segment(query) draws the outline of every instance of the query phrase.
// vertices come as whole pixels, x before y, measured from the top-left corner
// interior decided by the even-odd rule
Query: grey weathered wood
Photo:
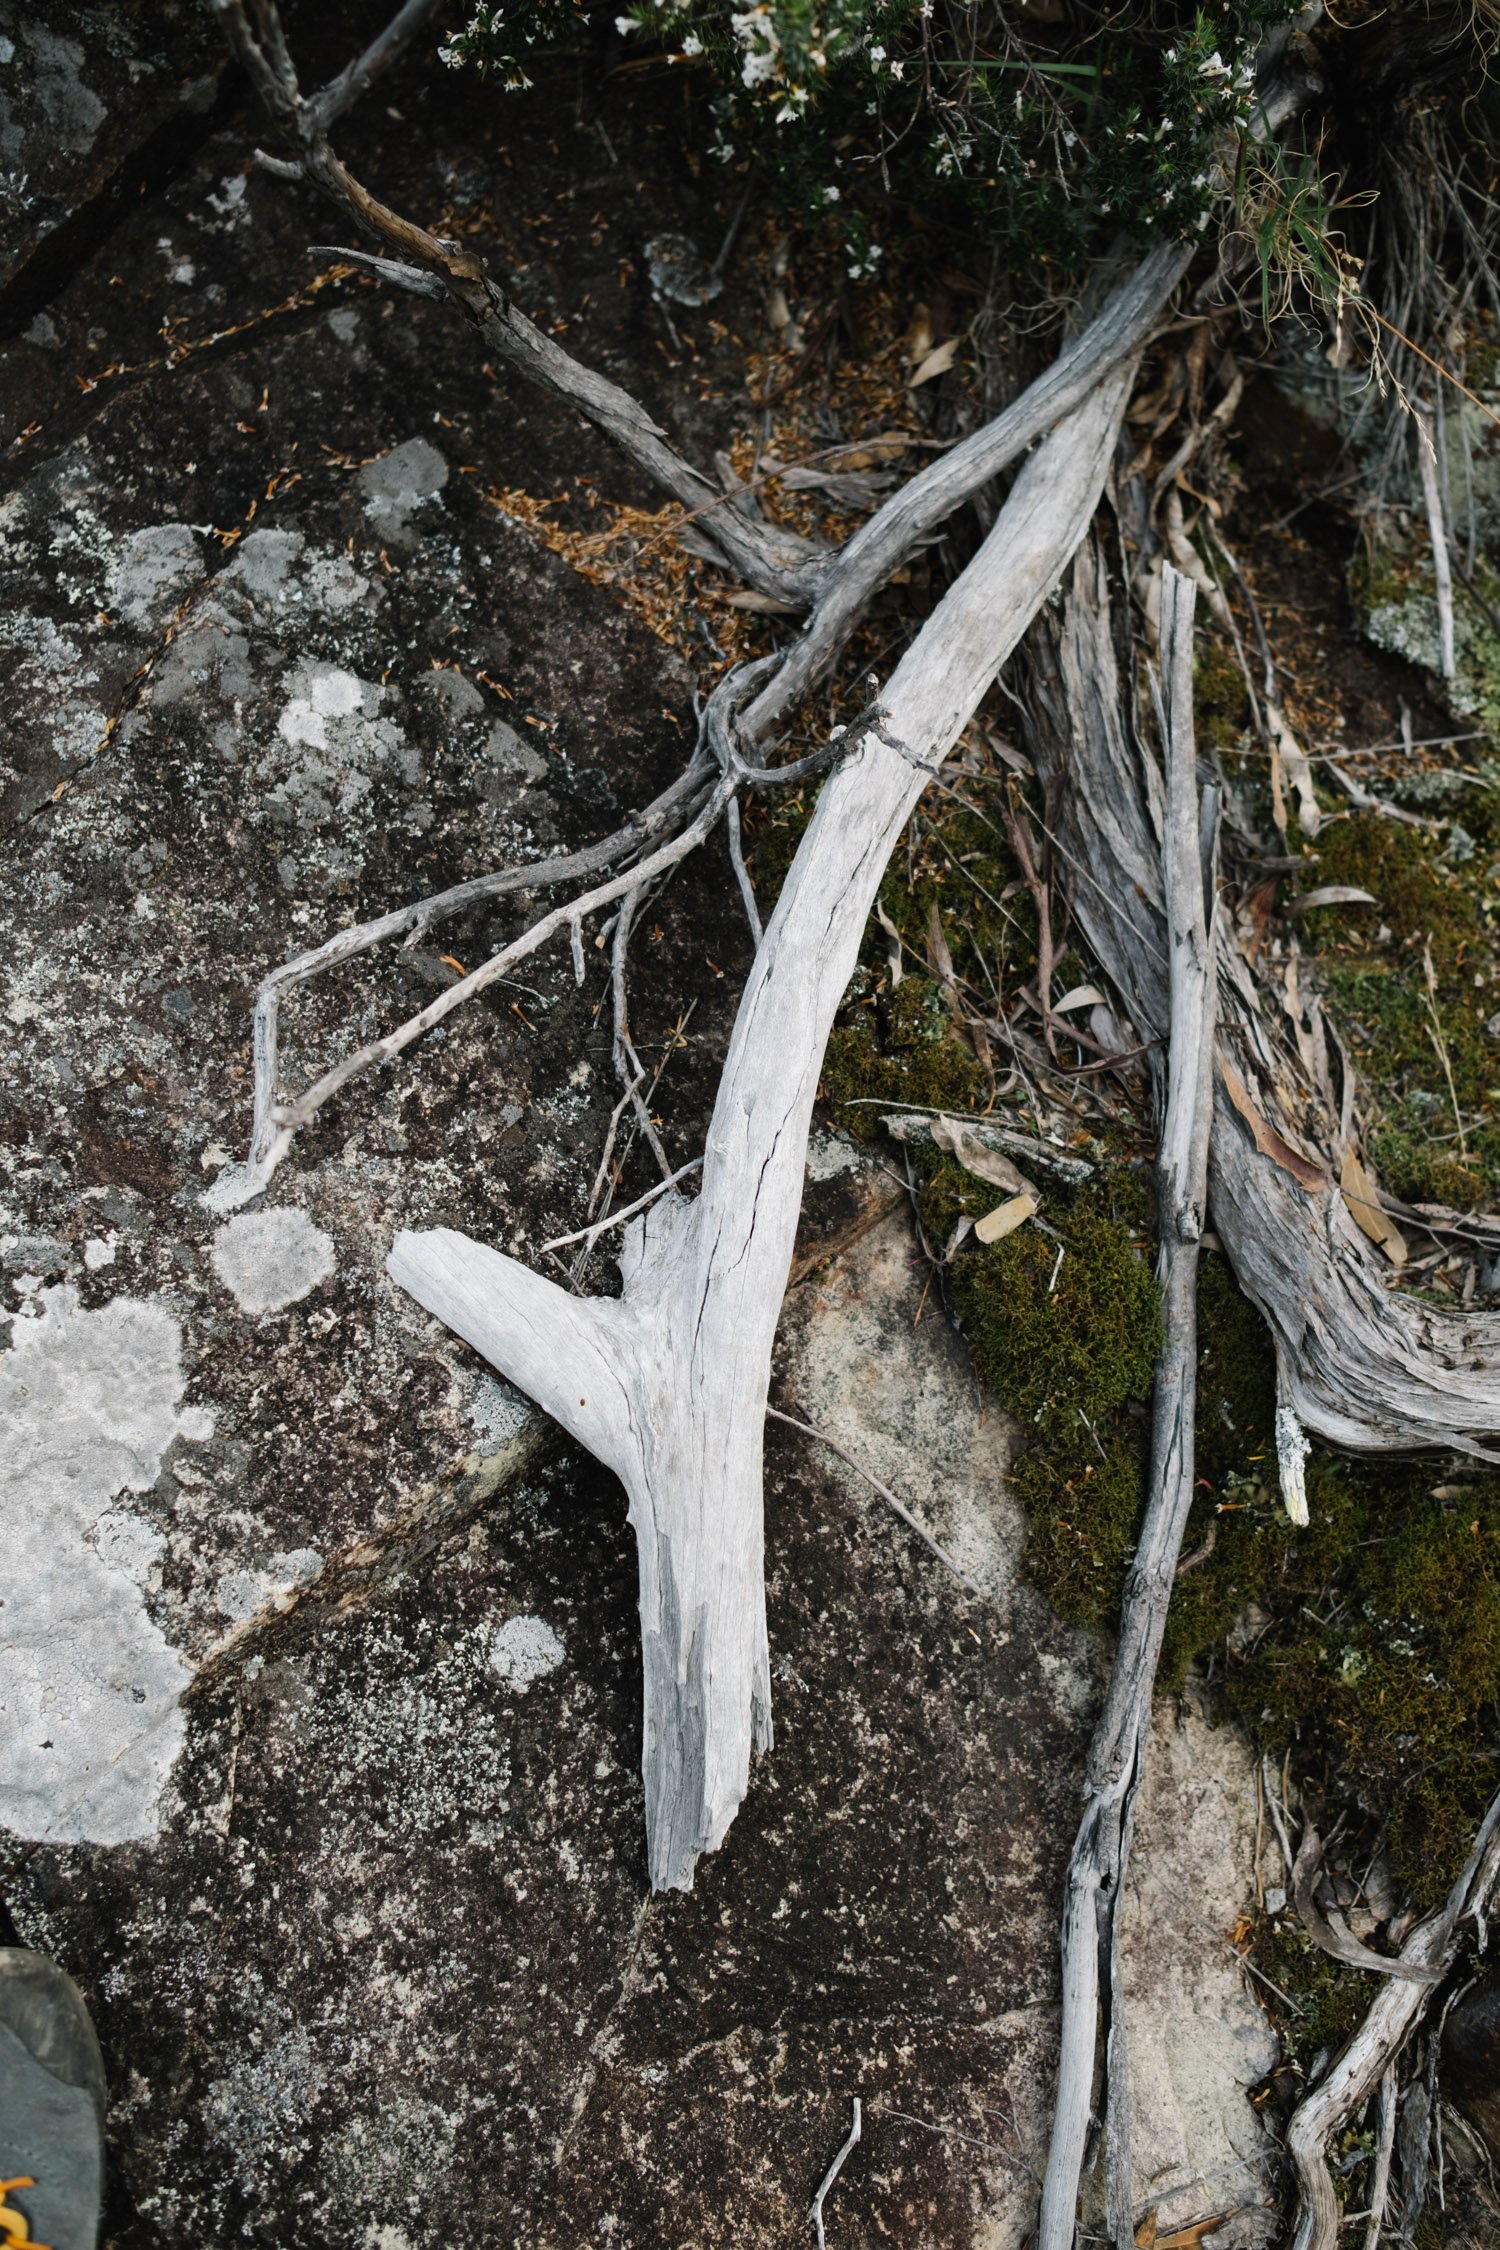
[[[1053,2127],[1041,2204],[1036,2250],[1073,2250],[1079,2185],[1092,2107],[1100,1999],[1106,1998],[1110,2236],[1117,2250],[1133,2244],[1129,2158],[1128,2055],[1118,1929],[1133,1813],[1169,1601],[1193,1495],[1197,1328],[1197,1261],[1206,1208],[1216,994],[1192,717],[1193,583],[1167,565],[1161,594],[1165,769],[1160,885],[1166,901],[1170,1038],[1156,1172],[1164,1335],[1156,1372],[1147,1507],[1127,1584],[1116,1657],[1086,1766],[1086,1801],[1069,1868],[1062,1937],[1062,2024]]]
[[[1171,242],[1151,251],[1044,373],[1004,410],[903,485],[853,534],[836,558],[812,573],[818,594],[804,633],[747,713],[747,731],[763,735],[815,685],[841,649],[873,597],[927,535],[1089,395],[1104,374],[1136,356],[1191,259],[1192,248]]]
[[[1500,1793],[1492,1800],[1465,1867],[1441,1908],[1420,1922],[1401,1950],[1400,1958],[1409,1977],[1386,1980],[1362,2024],[1329,2071],[1304,2098],[1290,2120],[1285,2144],[1294,2168],[1297,2190],[1297,2215],[1291,2250],[1337,2250],[1342,2212],[1327,2163],[1328,2143],[1351,2119],[1389,2069],[1429,2003],[1434,1984],[1441,1981],[1458,1953],[1461,1923],[1472,1916],[1482,1926],[1500,1874]]]
[[[772,1740],[763,1574],[762,1450],[771,1350],[794,1242],[812,1108],[828,1031],[852,972],[879,878],[919,796],[1089,527],[1134,373],[1127,361],[1037,448],[979,553],[937,607],[887,686],[882,720],[831,773],[765,934],[741,1002],[708,1134],[701,1193],[693,1203],[665,1196],[625,1232],[619,1300],[574,1298],[514,1260],[449,1230],[398,1235],[388,1267],[392,1275],[622,1477],[637,1538],[645,1698],[643,1755],[650,1876],[658,1888],[689,1887],[698,1855],[719,1843],[747,1787],[751,1753]]]
[[[1495,1454],[1500,1436],[1500,1315],[1488,1310],[1441,1307],[1400,1294],[1378,1252],[1356,1226],[1333,1178],[1311,1191],[1257,1147],[1219,1076],[1209,1178],[1213,1223],[1244,1290],[1268,1321],[1276,1347],[1282,1405],[1287,1421],[1355,1453],[1428,1447]],[[1102,557],[1091,549],[1075,563],[1056,651],[1056,686],[1038,681],[1031,748],[1042,778],[1067,777],[1057,833],[1071,864],[1088,871],[1075,890],[1073,910],[1090,946],[1145,1035],[1162,1041],[1169,1024],[1158,846],[1162,817],[1160,777],[1139,759],[1126,726]],[[1281,1089],[1294,1084],[1294,1066],[1276,1050],[1277,1027],[1266,1019],[1251,971],[1221,921],[1218,932],[1219,1046],[1268,1120],[1296,1141],[1301,1123]]]

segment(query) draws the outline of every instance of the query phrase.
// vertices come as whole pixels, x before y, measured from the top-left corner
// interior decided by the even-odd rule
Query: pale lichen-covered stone
[[[163,1306],[122,1297],[98,1311],[83,1311],[72,1288],[45,1289],[34,1312],[12,1321],[10,1349],[0,1356],[0,1549],[6,1557],[0,1623],[0,1823],[26,1837],[57,1842],[118,1843],[157,1832],[162,1794],[185,1736],[178,1700],[192,1673],[150,1615],[146,1598],[164,1545],[160,1533],[119,1499],[150,1488],[175,1438],[207,1438],[212,1424],[201,1409],[184,1409],[179,1325]]]
[[[211,1255],[214,1272],[242,1311],[254,1315],[280,1312],[305,1297],[335,1271],[336,1257],[331,1239],[298,1207],[278,1207],[234,1217],[215,1234]]]

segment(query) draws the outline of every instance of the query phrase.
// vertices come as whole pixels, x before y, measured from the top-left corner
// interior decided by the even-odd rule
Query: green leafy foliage
[[[1251,130],[1254,53],[1266,29],[1295,13],[1291,0],[1223,0],[1209,8],[1133,0],[1101,21],[1052,26],[983,0],[720,0],[632,0],[615,25],[640,56],[656,51],[709,80],[712,152],[728,166],[755,160],[790,211],[820,216],[842,240],[855,279],[874,272],[888,247],[936,230],[980,238],[1022,268],[1044,256],[1068,266],[1122,227],[1144,237],[1193,234],[1213,199],[1227,137]],[[582,22],[567,0],[511,0],[511,5],[482,5],[444,42],[444,59],[494,74],[506,87],[529,83],[521,56]]]

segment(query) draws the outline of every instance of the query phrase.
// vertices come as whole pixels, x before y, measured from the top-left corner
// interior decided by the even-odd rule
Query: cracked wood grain
[[[1284,1423],[1356,1453],[1433,1448],[1500,1459],[1500,1313],[1423,1303],[1391,1285],[1389,1264],[1356,1225],[1330,1166],[1323,1186],[1309,1188],[1259,1148],[1219,1070],[1209,1172],[1212,1219],[1241,1286],[1272,1329]],[[1163,817],[1161,773],[1130,739],[1110,617],[1110,597],[1102,556],[1090,549],[1074,565],[1062,628],[1046,660],[1056,673],[1034,679],[1028,738],[1042,780],[1065,782],[1058,834],[1073,860],[1091,872],[1076,894],[1075,911],[1092,950],[1144,1034],[1159,1042],[1168,1023],[1158,846]],[[1221,921],[1216,942],[1219,1007],[1218,1049],[1270,1127],[1296,1141],[1315,1129],[1336,1132],[1276,1045],[1249,966]],[[1290,1100],[1304,1095],[1307,1105],[1294,1116]]]

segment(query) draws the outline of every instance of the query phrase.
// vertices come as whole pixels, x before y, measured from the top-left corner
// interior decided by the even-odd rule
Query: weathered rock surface
[[[24,1934],[80,1978],[96,2011],[111,2082],[112,2240],[126,2250],[244,2240],[338,2250],[790,2241],[860,2092],[867,2134],[829,2204],[832,2239],[1014,2248],[1023,2237],[1045,2130],[1055,1989],[1053,1922],[1100,1657],[1018,1584],[1022,1529],[1004,1484],[1011,1434],[979,1401],[961,1348],[929,1306],[889,1186],[831,1138],[816,1145],[776,1397],[841,1435],[906,1497],[982,1586],[970,1597],[838,1461],[786,1429],[769,1433],[768,1538],[777,1749],[691,1896],[648,1897],[641,1836],[634,1561],[617,1488],[383,1278],[396,1228],[447,1223],[521,1251],[579,1222],[612,1101],[604,956],[545,961],[331,1104],[260,1205],[230,1218],[204,1202],[248,1136],[250,1001],[265,970],[343,923],[492,865],[583,840],[674,771],[691,719],[686,668],[484,502],[484,483],[560,491],[599,456],[559,415],[499,392],[456,323],[352,279],[304,289],[323,215],[250,167],[247,119],[122,215],[0,372],[23,431],[0,507],[5,845],[0,870],[0,1241],[5,1683],[0,1688],[0,1881]],[[1142,2162],[1172,2165],[1172,2211],[1258,2196],[1259,2127],[1234,2090],[1261,2067],[1261,2029],[1222,1949],[1243,1885],[1234,1741],[1164,1725],[1142,1843],[1141,2024],[1172,2051],[1142,2103]],[[657,347],[645,285],[621,288],[637,229],[712,234],[698,191],[634,160],[657,119],[637,96],[609,121],[618,169],[570,111],[455,115],[417,73],[396,148],[365,147],[393,194],[484,222],[503,131],[560,212],[516,263],[584,324],[580,347],[617,368]],[[705,861],[652,902],[633,1017],[673,1151],[693,1151],[747,951],[724,870]],[[287,1009],[284,1058],[293,1083],[418,1005],[513,925],[483,912],[302,991]],[[55,10],[84,88],[110,88],[103,12]],[[64,216],[97,193],[83,150],[50,190]]]

